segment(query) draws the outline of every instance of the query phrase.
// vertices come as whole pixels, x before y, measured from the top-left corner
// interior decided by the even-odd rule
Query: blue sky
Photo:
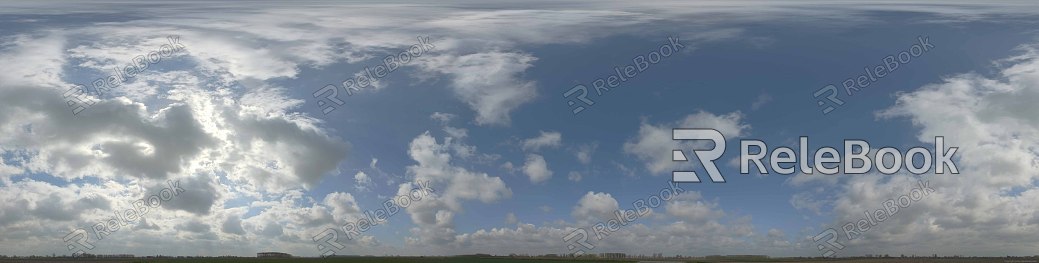
[[[713,128],[724,132],[729,147],[718,164],[728,183],[680,184],[687,191],[594,245],[588,252],[664,253],[669,255],[762,254],[777,256],[818,256],[821,252],[811,238],[825,228],[838,228],[906,192],[919,180],[928,181],[939,190],[853,240],[838,255],[893,254],[1032,255],[1039,242],[1032,234],[1039,228],[1034,149],[1039,143],[1032,103],[1037,93],[1036,5],[1025,2],[1000,2],[991,4],[907,2],[821,4],[817,2],[697,2],[645,1],[637,4],[584,2],[483,3],[460,1],[437,4],[402,2],[209,3],[5,3],[0,11],[0,152],[0,231],[0,255],[71,254],[62,238],[75,229],[85,229],[95,247],[87,253],[250,255],[258,251],[280,251],[306,256],[321,254],[312,238],[320,232],[364,217],[364,211],[378,209],[384,201],[426,181],[437,191],[351,241],[336,254],[450,255],[472,253],[571,253],[562,238],[576,228],[586,228],[669,186],[670,171],[691,166],[670,161],[670,150],[693,145],[670,141],[671,128]],[[876,148],[932,147],[934,136],[943,136],[958,148],[960,174],[890,175],[740,175],[736,163],[739,139],[760,139],[772,146],[796,146],[799,136],[808,136],[812,147],[840,146],[844,139],[865,139]],[[165,57],[79,114],[73,114],[61,94],[78,83],[85,85],[168,43],[167,36],[178,36],[186,50]],[[351,97],[340,89],[341,106],[325,115],[313,93],[328,84],[337,84],[428,37],[436,46]],[[811,95],[821,87],[851,78],[918,43],[924,37],[935,47],[851,96],[840,94],[846,104],[825,115]],[[186,191],[142,217],[146,219],[97,241],[90,226],[167,187],[167,180],[180,181]],[[686,47],[599,97],[590,83],[667,44],[672,36]],[[562,94],[577,84],[588,85],[595,104],[575,116]]]

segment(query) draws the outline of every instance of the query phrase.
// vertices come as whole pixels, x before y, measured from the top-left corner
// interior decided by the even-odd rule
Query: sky
[[[0,3],[0,233],[1,255],[99,254],[249,256],[265,250],[301,255],[401,255],[625,253],[678,255],[759,254],[774,256],[851,256],[874,254],[999,256],[1036,254],[1039,244],[1039,106],[1039,4],[1028,1],[634,1],[399,1],[205,2],[41,1]],[[937,135],[956,150],[953,160],[959,172],[832,174],[739,172],[740,140],[761,140],[770,147],[797,147],[803,135],[812,149],[843,146],[845,139],[866,140],[873,155],[886,146],[905,152],[917,146],[934,151]],[[715,129],[725,137],[725,153],[715,161],[726,183],[711,182],[701,162],[673,162],[671,152],[712,148],[712,142],[671,140],[674,128]],[[885,208],[885,202],[915,193],[917,198],[850,238],[843,227]],[[593,228],[654,198],[660,202],[603,235]],[[672,183],[672,171],[698,171],[702,183]],[[830,84],[843,104],[821,103],[815,93]],[[373,227],[347,235],[379,210],[390,212]],[[869,85],[849,92],[844,81],[865,74]],[[594,88],[596,80],[627,74],[612,87]],[[568,93],[578,85],[585,87],[587,103]],[[817,237],[833,228],[838,247]],[[891,64],[904,51],[913,53],[895,68]],[[884,76],[864,72],[886,65]],[[578,245],[572,235],[583,232],[586,240]]]

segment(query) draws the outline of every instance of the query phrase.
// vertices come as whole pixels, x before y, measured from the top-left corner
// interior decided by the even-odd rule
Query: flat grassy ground
[[[643,261],[635,260],[576,259],[545,259],[490,257],[353,257],[349,258],[328,258],[324,259],[316,258],[267,259],[249,258],[184,258],[176,259],[172,258],[154,259],[141,258],[129,259],[73,259],[51,258],[23,259],[0,259],[0,263],[17,262],[30,262],[34,263],[55,262],[65,263],[74,262],[118,263],[127,262],[163,262],[178,263],[182,262],[225,263],[250,262],[300,262],[357,263],[461,263],[540,263],[573,262],[589,263],[598,262],[614,263],[631,262],[686,262],[690,263],[699,262],[709,263],[720,262],[830,262],[853,263],[931,263],[966,263],[970,262],[993,263],[1039,263],[1039,259],[1033,258],[1022,259],[990,258],[907,258],[871,259],[788,259],[778,258],[759,261],[738,261],[716,260],[647,260]]]

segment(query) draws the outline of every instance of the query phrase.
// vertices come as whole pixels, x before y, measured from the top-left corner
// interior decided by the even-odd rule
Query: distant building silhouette
[[[257,253],[257,258],[290,258],[293,256],[290,254],[278,252],[259,252],[261,253]]]
[[[84,258],[134,258],[135,256],[131,254],[103,254],[99,255],[91,254],[84,253],[84,254],[79,255],[79,257]]]

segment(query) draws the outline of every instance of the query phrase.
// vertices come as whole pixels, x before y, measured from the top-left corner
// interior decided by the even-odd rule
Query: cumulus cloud
[[[339,222],[346,222],[353,219],[358,215],[361,214],[361,210],[352,194],[340,192],[335,192],[327,194],[323,201],[323,204],[331,208],[331,214],[334,219]]]
[[[562,137],[561,133],[557,132],[550,132],[540,131],[540,135],[537,137],[526,139],[521,142],[521,148],[526,151],[538,151],[544,147],[548,147],[552,148],[560,146],[562,141]]]
[[[242,221],[239,217],[231,216],[232,217],[227,217],[221,225],[221,231],[228,234],[242,235],[245,234],[245,230],[242,227]]]
[[[719,211],[717,202],[709,202],[703,199],[699,192],[687,192],[675,197],[665,205],[665,212],[686,222],[695,224],[702,223],[717,219],[724,216],[724,212]]]
[[[362,171],[359,171],[354,175],[355,187],[357,189],[360,191],[364,191],[368,190],[372,183],[372,178]]]
[[[162,235],[178,237],[173,240],[149,243],[138,248],[144,253],[188,253],[179,249],[159,250],[177,240],[220,240],[222,236],[248,236],[257,217],[241,218],[243,212],[230,216],[223,211],[229,199],[276,198],[315,184],[325,175],[334,171],[346,155],[348,144],[326,132],[315,119],[293,112],[303,101],[286,97],[283,88],[265,84],[248,91],[222,72],[268,78],[295,74],[275,67],[240,68],[226,58],[200,59],[205,53],[179,53],[159,66],[155,65],[104,96],[86,95],[97,103],[74,115],[62,93],[87,76],[108,74],[113,67],[129,64],[129,59],[165,44],[167,32],[138,24],[96,35],[103,27],[52,30],[45,34],[31,34],[0,38],[0,57],[23,64],[0,72],[0,149],[1,194],[28,190],[48,194],[40,197],[26,191],[6,201],[8,206],[0,208],[0,225],[6,233],[19,233],[0,238],[0,243],[22,242],[30,245],[44,242],[27,233],[52,233],[55,228],[85,228],[129,207],[132,201],[158,193],[172,183],[184,189],[134,225],[131,230],[112,233],[122,240],[160,240]],[[43,183],[34,180],[8,181],[11,175],[25,175],[34,178],[38,173],[55,177],[57,182]],[[303,235],[294,224],[283,228],[282,235]],[[17,253],[49,254],[50,245]],[[124,249],[119,243],[102,240],[113,251]],[[198,71],[193,62],[215,62]],[[221,240],[213,245],[231,251]],[[298,206],[291,203],[280,203],[288,208]],[[206,45],[203,39],[190,44]]]
[[[653,212],[621,227],[615,232],[610,232],[601,240],[593,235],[593,224],[614,218],[616,210],[632,208],[620,206],[612,194],[600,192],[588,192],[579,199],[571,211],[574,221],[567,222],[561,221],[540,225],[520,223],[513,227],[481,229],[468,233],[457,234],[453,244],[457,245],[452,251],[459,253],[470,253],[495,248],[503,253],[535,253],[568,247],[561,239],[580,227],[585,229],[596,247],[592,252],[618,251],[628,253],[639,253],[643,244],[659,244],[658,249],[666,254],[677,253],[688,253],[688,247],[695,247],[707,254],[729,254],[751,247],[764,251],[777,251],[788,250],[796,246],[789,241],[781,231],[772,228],[765,234],[754,233],[749,217],[731,217],[719,207],[716,201],[706,201],[699,192],[685,192],[662,204],[668,212],[658,216]]]
[[[423,75],[420,80],[443,78],[450,94],[474,112],[477,126],[508,126],[515,111],[539,98],[538,83],[526,76],[539,60],[535,53],[521,49],[524,45],[575,44],[623,34],[644,35],[646,26],[702,13],[766,14],[762,16],[733,15],[752,22],[791,14],[863,24],[862,9],[845,3],[832,6],[842,12],[818,9],[797,11],[789,3],[770,3],[756,9],[708,2],[682,3],[663,2],[590,4],[578,1],[552,9],[495,10],[458,8],[451,5],[425,5],[421,11],[394,4],[346,5],[344,9],[310,5],[258,5],[206,10],[176,8],[178,4],[146,9],[110,3],[5,2],[1,14],[47,14],[46,27],[18,26],[32,19],[19,20],[0,40],[0,118],[0,228],[0,248],[16,248],[18,254],[54,254],[53,230],[90,226],[139,197],[152,194],[169,180],[178,181],[187,191],[152,212],[129,231],[115,233],[132,245],[104,242],[106,251],[136,250],[144,254],[250,255],[263,248],[305,255],[313,252],[313,233],[358,217],[362,207],[350,192],[333,192],[323,196],[306,196],[349,155],[349,143],[299,108],[307,101],[280,84],[295,81],[305,72],[370,61],[409,46],[417,35],[439,34],[436,52],[403,66]],[[888,242],[892,244],[931,244],[946,251],[968,251],[964,244],[983,244],[974,251],[1027,252],[1034,248],[1036,224],[1035,157],[1035,108],[1035,54],[1029,50],[1024,55],[1000,62],[1007,65],[998,76],[956,75],[941,83],[898,95],[898,105],[879,114],[882,118],[910,118],[921,130],[922,139],[939,133],[961,148],[963,176],[932,179],[945,206],[924,200],[893,227],[872,231],[862,242]],[[406,168],[413,181],[400,184],[399,192],[408,190],[428,179],[438,191],[407,210],[415,226],[406,243],[443,245],[420,253],[508,251],[534,254],[566,247],[559,238],[578,226],[569,222],[526,224],[456,234],[454,224],[467,202],[495,203],[513,195],[503,180],[460,160],[480,156],[475,147],[458,142],[470,136],[467,129],[446,126],[456,115],[433,113],[448,136],[439,140],[426,133],[412,139],[407,156],[417,163]],[[771,228],[766,235],[754,235],[746,219],[723,212],[715,199],[686,197],[654,224],[635,224],[615,234],[599,247],[616,251],[657,243],[662,251],[687,251],[689,247],[720,255],[753,240],[783,248],[785,233]],[[188,50],[139,75],[79,115],[72,115],[61,94],[73,84],[97,77],[162,44],[168,34],[180,35]],[[694,125],[719,129],[729,138],[741,137],[749,129],[738,112],[722,115],[696,113],[673,123],[640,125],[639,134],[623,146],[626,153],[636,156],[655,175],[670,170],[670,137],[671,124]],[[906,180],[857,178],[839,183],[851,195],[835,199],[835,209],[843,220],[900,189]],[[869,9],[932,12],[954,21],[969,21],[997,15],[1030,13],[1031,8],[907,3]],[[589,191],[573,209],[574,220],[588,220],[618,206],[612,194]],[[344,241],[350,250],[373,254],[396,254],[402,249],[386,247],[370,235]],[[731,39],[743,31],[682,32],[696,41]],[[65,20],[70,14],[106,14],[104,21]],[[813,204],[803,195],[790,202],[810,211],[830,204]],[[590,164],[594,146],[574,153],[581,164]],[[557,141],[528,147],[532,152],[562,143]],[[355,182],[383,173],[355,173]],[[395,82],[379,82],[378,89],[393,89]],[[635,174],[625,166],[614,163],[624,174]],[[914,242],[931,237],[938,242]]]
[[[72,114],[57,91],[41,88],[0,88],[0,98],[3,102],[0,124],[5,136],[0,137],[0,143],[10,148],[30,150],[39,153],[30,158],[34,170],[68,178],[91,176],[117,177],[124,174],[132,177],[162,179],[181,172],[190,160],[198,156],[214,139],[204,131],[191,108],[186,105],[172,105],[149,117],[144,106],[126,101],[105,101],[93,106],[81,116]],[[28,126],[35,127],[31,130],[21,129]]]
[[[658,124],[651,124],[644,120],[641,124],[637,135],[624,143],[623,148],[624,152],[633,155],[643,162],[644,166],[652,175],[657,175],[672,171],[678,167],[690,165],[695,162],[673,162],[671,153],[675,149],[704,149],[714,144],[703,140],[689,141],[682,141],[672,140],[672,128],[706,128],[718,130],[728,140],[744,136],[748,133],[751,125],[743,123],[743,114],[739,112],[717,115],[709,112],[700,111],[673,122]]]
[[[508,125],[511,121],[510,113],[519,106],[533,100],[537,94],[535,81],[522,79],[521,74],[532,65],[536,58],[528,54],[522,53],[496,52],[483,52],[463,55],[440,55],[424,59],[421,63],[423,70],[448,75],[451,79],[450,87],[454,94],[476,112],[476,123],[482,125]]]
[[[412,235],[406,239],[409,244],[432,246],[438,246],[454,242],[456,237],[453,222],[456,214],[463,211],[463,202],[470,200],[492,203],[512,196],[512,192],[501,178],[491,176],[485,173],[472,171],[453,165],[449,139],[441,144],[426,131],[414,138],[410,144],[408,154],[417,164],[406,167],[408,172],[415,180],[400,184],[397,195],[408,195],[413,188],[420,187],[424,182],[437,191],[410,205],[407,210],[416,227],[411,229]]]
[[[585,165],[589,164],[592,160],[592,156],[598,147],[598,143],[593,143],[591,144],[585,144],[578,147],[574,153],[576,158],[578,159],[580,163]]]
[[[552,177],[553,173],[548,167],[546,162],[544,158],[540,155],[534,154],[528,154],[526,161],[523,167],[523,171],[530,179],[532,183],[538,183],[546,181]]]
[[[601,193],[589,192],[580,198],[576,206],[572,209],[571,216],[579,222],[590,222],[597,221],[611,217],[615,211],[620,208],[616,199],[609,193]]]
[[[174,210],[180,210],[198,215],[204,215],[209,214],[215,205],[221,203],[223,195],[227,195],[224,190],[215,179],[217,177],[203,176],[193,176],[169,181],[152,187],[148,193],[160,193],[165,189],[169,189],[177,195],[168,202],[163,203],[164,208]],[[183,192],[177,193],[181,187]]]
[[[828,182],[836,185],[842,194],[837,195],[827,192],[806,191],[795,195],[791,202],[801,209],[814,210],[823,205],[807,200],[833,198],[832,209],[837,227],[847,222],[858,221],[863,212],[883,208],[882,202],[907,194],[921,182],[925,182],[936,191],[854,240],[850,253],[862,252],[864,248],[895,253],[926,250],[941,254],[969,253],[995,255],[1032,253],[1029,247],[1039,241],[1035,236],[1026,234],[1039,230],[1039,207],[1036,202],[1039,190],[1033,183],[1039,178],[1039,158],[1034,150],[1039,144],[1039,119],[1033,114],[1037,109],[1034,101],[1039,100],[1039,57],[1034,46],[1024,46],[1021,55],[998,61],[1002,68],[995,76],[967,73],[948,76],[938,83],[930,84],[909,92],[897,94],[895,105],[876,114],[882,120],[907,118],[920,130],[917,136],[921,143],[933,143],[934,136],[945,136],[947,147],[960,147],[955,160],[961,174],[932,175],[915,178],[905,175],[863,176]]]
[[[115,205],[113,200],[95,191],[102,187],[96,185],[61,187],[44,182],[32,181],[22,181],[0,188],[0,227],[11,225],[30,224],[36,224],[42,222],[57,222],[77,220],[81,218],[83,214],[110,209]]]

